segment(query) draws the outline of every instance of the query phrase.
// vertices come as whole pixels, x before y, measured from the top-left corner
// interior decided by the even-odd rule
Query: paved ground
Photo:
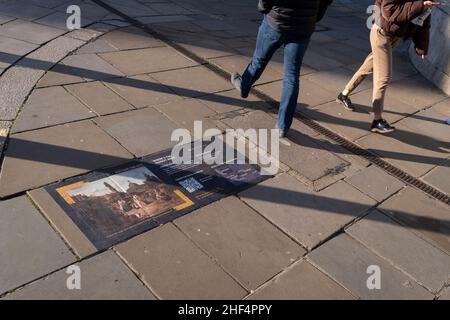
[[[450,218],[448,206],[407,185],[296,121],[288,143],[281,145],[282,170],[277,176],[238,194],[226,198],[143,234],[103,252],[97,252],[70,223],[42,187],[48,184],[156,152],[171,147],[170,136],[173,129],[181,127],[191,129],[194,120],[203,120],[209,127],[230,128],[273,128],[277,110],[253,96],[246,100],[240,99],[226,80],[162,42],[89,1],[45,0],[0,0],[0,144],[4,145],[0,184],[0,297],[7,299],[31,298],[176,299],[194,298],[255,299],[330,299],[447,299],[450,273]],[[449,129],[442,121],[450,116],[450,99],[416,73],[401,49],[395,54],[395,77],[387,99],[387,119],[397,125],[398,131],[387,137],[369,133],[371,80],[365,82],[353,96],[358,111],[349,113],[333,101],[336,95],[368,52],[368,31],[365,26],[367,1],[336,0],[314,36],[302,72],[299,110],[307,116],[445,193],[450,193]],[[229,72],[243,70],[253,49],[260,16],[251,0],[110,0],[105,2],[146,24],[175,43]],[[283,72],[282,56],[278,53],[256,88],[278,100]],[[85,29],[68,32],[65,27],[67,4],[80,4]],[[75,263],[82,268],[82,290],[66,290],[66,267]],[[367,269],[371,264],[381,268],[381,290],[368,290]]]

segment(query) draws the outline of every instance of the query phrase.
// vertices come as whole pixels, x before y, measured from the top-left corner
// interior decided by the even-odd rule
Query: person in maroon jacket
[[[394,47],[399,43],[401,39],[412,38],[415,46],[416,53],[424,59],[428,53],[429,41],[429,33],[431,17],[431,9],[436,6],[441,5],[441,3],[431,1],[415,0],[376,0],[376,5],[378,10],[375,17],[375,22],[371,30],[370,39],[372,51],[344,89],[337,98],[337,101],[344,105],[346,109],[353,111],[354,107],[349,97],[350,93],[355,90],[360,83],[369,75],[373,73],[373,103],[374,119],[371,126],[371,131],[384,134],[395,130],[382,116],[384,105],[384,100],[387,87],[391,79],[392,71],[392,52]]]

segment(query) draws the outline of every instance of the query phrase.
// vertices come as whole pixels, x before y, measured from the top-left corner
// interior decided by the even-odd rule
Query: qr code
[[[188,178],[188,179],[180,181],[179,182],[180,185],[184,188],[190,193],[192,193],[198,190],[203,189],[203,185],[195,179],[193,178]]]

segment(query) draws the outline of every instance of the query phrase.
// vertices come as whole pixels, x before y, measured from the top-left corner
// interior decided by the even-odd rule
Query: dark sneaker
[[[345,108],[346,109],[350,111],[355,111],[355,107],[353,106],[352,102],[349,97],[344,95],[341,93],[340,93],[337,98],[336,101],[342,104]]]
[[[391,126],[386,120],[382,119],[378,120],[374,120],[371,126],[371,131],[383,134],[389,133],[395,131],[395,127]]]
[[[232,84],[240,94],[241,97],[243,98],[247,98],[248,96],[248,94],[244,95],[243,96],[241,84],[242,80],[241,75],[237,73],[233,73],[231,76],[231,82]]]

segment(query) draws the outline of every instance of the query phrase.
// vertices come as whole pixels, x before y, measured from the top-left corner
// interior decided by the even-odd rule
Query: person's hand
[[[432,8],[434,7],[443,5],[443,3],[431,1],[424,1],[424,7],[428,9],[428,8]]]

